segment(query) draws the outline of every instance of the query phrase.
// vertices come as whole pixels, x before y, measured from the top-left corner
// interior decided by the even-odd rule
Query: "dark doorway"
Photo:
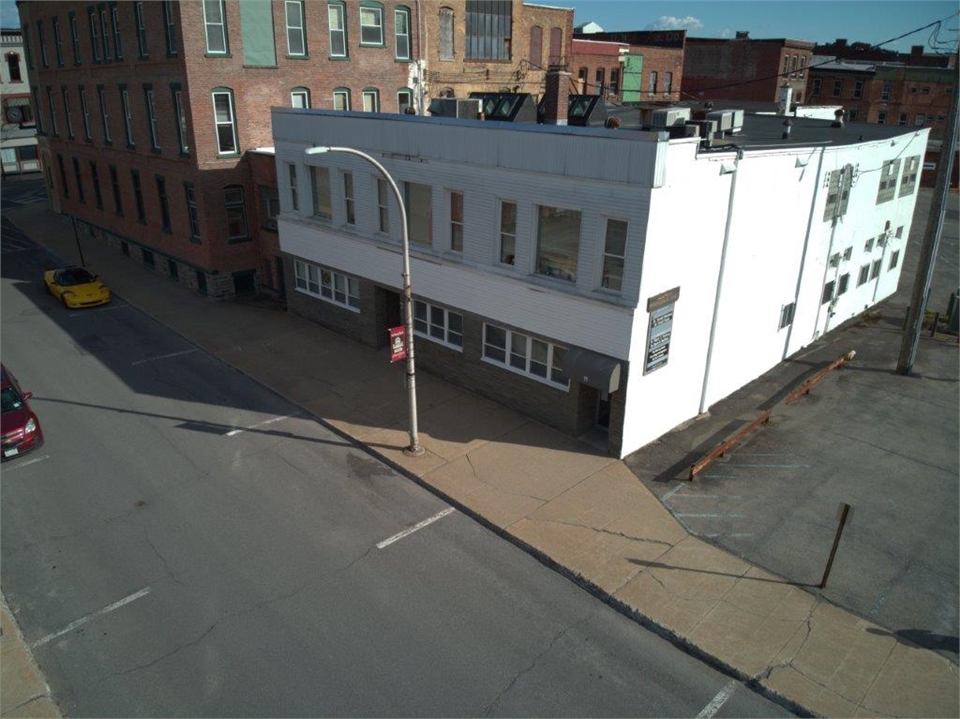
[[[401,302],[401,295],[397,292],[386,288],[376,287],[376,294],[377,319],[376,328],[376,346],[381,347],[387,344],[389,339],[389,329],[403,324]]]
[[[597,427],[605,431],[609,431],[610,415],[610,399],[608,394],[605,399],[601,394],[597,401],[596,424]]]
[[[249,270],[240,272],[233,274],[234,292],[236,296],[247,296],[255,294],[256,290],[255,270]]]

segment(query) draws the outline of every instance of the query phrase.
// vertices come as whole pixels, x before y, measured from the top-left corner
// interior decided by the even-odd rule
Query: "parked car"
[[[2,461],[5,461],[42,445],[44,440],[39,420],[26,401],[31,398],[32,392],[22,392],[16,378],[0,363],[0,426]]]
[[[60,300],[66,308],[78,308],[102,305],[110,302],[111,296],[110,289],[99,280],[99,275],[93,275],[85,268],[74,266],[45,271],[44,276],[44,283],[48,292]]]

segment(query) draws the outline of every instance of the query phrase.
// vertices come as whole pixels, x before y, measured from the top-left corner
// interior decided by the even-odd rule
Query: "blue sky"
[[[944,20],[939,29],[928,28],[885,46],[890,49],[907,52],[912,45],[924,45],[928,51],[956,48],[958,22],[956,1],[924,0],[701,0],[690,2],[679,0],[539,0],[536,4],[575,8],[575,25],[592,20],[608,31],[686,28],[690,37],[733,37],[736,31],[745,30],[754,38],[786,37],[817,42],[828,42],[840,38],[877,44],[939,20]],[[0,23],[4,27],[19,27],[15,0],[0,0]]]

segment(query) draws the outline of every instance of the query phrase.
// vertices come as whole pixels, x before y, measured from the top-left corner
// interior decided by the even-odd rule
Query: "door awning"
[[[619,389],[621,366],[620,362],[613,358],[581,348],[574,348],[567,350],[560,362],[561,368],[568,377],[581,383],[600,390],[605,393],[613,392]]]

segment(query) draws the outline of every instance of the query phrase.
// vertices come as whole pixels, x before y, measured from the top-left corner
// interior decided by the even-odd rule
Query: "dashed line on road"
[[[60,636],[64,635],[72,630],[89,622],[96,618],[113,611],[142,597],[150,593],[150,586],[141,590],[86,616],[74,621],[63,628],[42,638],[31,644],[31,648],[37,648]]]
[[[381,542],[376,545],[378,549],[382,549],[403,538],[454,512],[454,508],[450,507],[429,518],[424,520],[393,536]]]
[[[267,425],[282,421],[287,419],[291,419],[291,416],[281,416],[279,417],[275,417],[256,424],[250,425],[246,427],[234,429],[234,430],[227,432],[225,436],[229,437],[234,436],[243,432]]]
[[[742,519],[746,516],[742,514],[705,513],[691,514],[692,513],[676,513],[674,517],[693,518],[719,518]]]
[[[733,693],[739,684],[738,680],[731,680],[728,684],[723,687],[717,694],[701,711],[697,716],[697,719],[712,719]]]
[[[153,357],[151,357],[136,361],[131,363],[133,366],[155,361],[161,360],[196,352],[197,348],[186,350]]]

